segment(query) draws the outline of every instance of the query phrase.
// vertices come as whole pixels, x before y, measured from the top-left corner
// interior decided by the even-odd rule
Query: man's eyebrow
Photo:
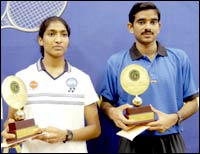
[[[158,18],[153,18],[150,20],[157,20],[158,22]]]
[[[145,20],[145,18],[144,18],[140,18],[136,21]]]

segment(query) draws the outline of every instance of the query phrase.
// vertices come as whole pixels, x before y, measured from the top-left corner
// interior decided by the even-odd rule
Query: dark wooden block
[[[12,123],[10,123],[8,124],[9,130],[9,131],[16,130],[28,127],[36,125],[35,124],[35,123],[34,119],[26,119],[28,120],[16,121]]]
[[[140,106],[142,107],[138,107],[128,108],[127,107],[126,112],[125,116],[129,119],[135,120],[135,121],[134,125],[141,125],[145,124],[149,122],[155,121],[155,113],[152,111],[150,106]]]
[[[35,133],[34,129],[38,127],[35,124],[35,123],[34,119],[26,119],[28,120],[17,121],[8,124],[9,129],[9,133],[12,133],[16,135],[16,138],[14,139],[7,139],[7,142],[8,144],[18,142],[27,138],[29,138],[37,134]]]

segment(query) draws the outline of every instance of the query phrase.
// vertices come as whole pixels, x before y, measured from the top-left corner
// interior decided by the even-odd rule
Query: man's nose
[[[145,25],[145,29],[150,30],[151,29],[151,25],[150,22],[147,22]]]

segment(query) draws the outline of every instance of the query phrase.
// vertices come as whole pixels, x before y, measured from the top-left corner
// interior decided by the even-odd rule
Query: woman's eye
[[[47,35],[52,36],[54,35],[54,33],[50,33]]]

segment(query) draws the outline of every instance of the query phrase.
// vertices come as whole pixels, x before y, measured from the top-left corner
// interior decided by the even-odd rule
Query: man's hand
[[[164,132],[174,125],[176,124],[177,119],[177,115],[175,114],[167,114],[156,109],[152,106],[151,107],[152,111],[157,114],[158,118],[158,120],[153,122],[148,123],[147,126],[149,126],[149,129],[147,130],[152,130],[153,132],[153,130],[161,132],[161,133]]]
[[[125,105],[122,105],[118,107],[112,107],[109,109],[109,113],[108,113],[110,118],[112,119],[117,127],[121,128],[126,131],[129,130],[129,129],[134,127],[134,122],[136,121],[132,120],[128,120],[123,114],[123,111],[127,108],[132,108],[132,106],[128,104],[123,104]]]

